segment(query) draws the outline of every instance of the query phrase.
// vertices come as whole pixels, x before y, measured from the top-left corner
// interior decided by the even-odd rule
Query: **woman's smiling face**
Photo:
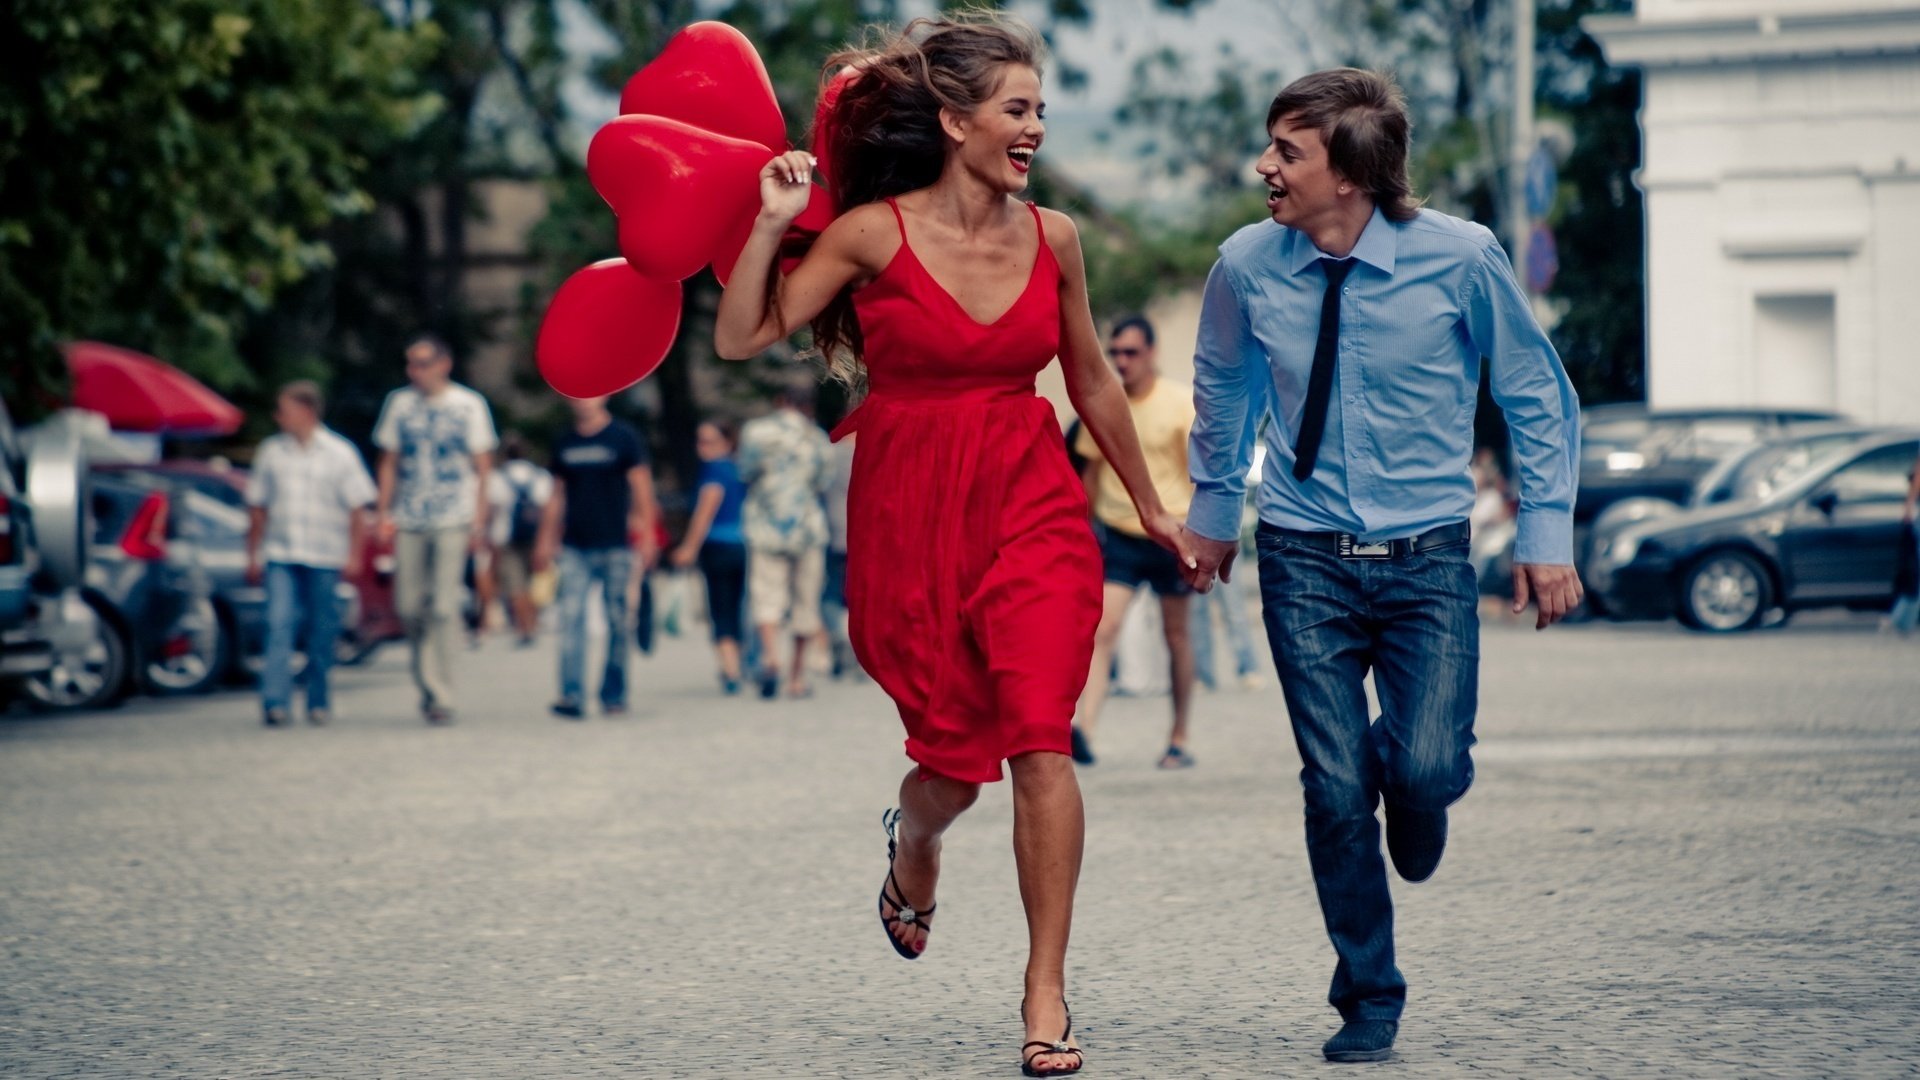
[[[958,144],[952,151],[969,170],[1010,193],[1024,190],[1032,163],[1045,134],[1044,115],[1040,76],[1033,68],[1020,64],[1007,64],[995,93],[975,112],[958,123]]]

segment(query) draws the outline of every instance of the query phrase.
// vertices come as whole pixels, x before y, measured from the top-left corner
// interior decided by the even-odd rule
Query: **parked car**
[[[1863,438],[1884,432],[1884,428],[1850,424],[1813,425],[1730,454],[1703,476],[1688,499],[1687,507],[1696,509],[1721,503],[1764,499],[1811,468]]]
[[[1677,617],[1688,627],[1709,631],[1753,629],[1776,607],[1787,613],[1813,607],[1844,606],[1868,611],[1890,606],[1904,500],[1920,447],[1920,431],[1890,431],[1866,435],[1819,457],[1808,457],[1802,474],[1776,477],[1778,486],[1761,498],[1726,502],[1640,522],[1615,532],[1590,563],[1588,588],[1604,596],[1608,611],[1623,617]]]
[[[32,513],[25,496],[25,461],[5,402],[0,402],[0,707],[17,679],[47,670],[53,663],[52,650],[36,619],[37,601],[34,579],[38,568],[33,542]]]
[[[1575,518],[1577,525],[1595,521],[1613,504],[1625,498],[1650,497],[1685,506],[1700,478],[1729,454],[1811,425],[1842,422],[1837,413],[1815,410],[1717,408],[1651,411],[1639,404],[1594,406],[1582,411],[1582,446]]]

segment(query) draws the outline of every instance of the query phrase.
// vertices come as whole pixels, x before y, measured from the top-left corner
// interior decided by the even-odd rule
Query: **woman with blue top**
[[[719,660],[722,689],[729,695],[739,692],[742,675],[741,644],[747,557],[742,521],[742,508],[746,490],[733,459],[738,436],[730,424],[712,419],[698,425],[695,449],[703,462],[698,475],[696,502],[685,538],[671,554],[671,563],[680,570],[697,564],[705,577],[713,639]]]

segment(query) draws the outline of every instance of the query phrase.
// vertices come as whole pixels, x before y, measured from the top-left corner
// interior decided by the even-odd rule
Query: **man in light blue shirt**
[[[1385,799],[1388,851],[1404,879],[1422,881],[1436,869],[1446,839],[1446,808],[1469,787],[1478,673],[1477,585],[1467,558],[1474,418],[1482,359],[1512,434],[1521,498],[1515,572],[1515,610],[1536,601],[1540,629],[1559,619],[1581,599],[1570,550],[1578,436],[1576,395],[1492,234],[1481,226],[1417,207],[1406,176],[1409,123],[1400,91],[1382,74],[1343,68],[1307,76],[1281,91],[1267,117],[1271,143],[1256,166],[1268,185],[1271,217],[1230,237],[1207,282],[1197,346],[1191,470],[1196,490],[1187,521],[1198,559],[1189,576],[1200,590],[1230,575],[1256,428],[1269,413],[1257,537],[1265,622],[1301,755],[1310,861],[1338,963],[1329,997],[1345,1024],[1323,1049],[1330,1061],[1372,1061],[1389,1057],[1406,994],[1393,954],[1392,912],[1374,809]],[[1363,681],[1371,669],[1383,715],[1370,722]]]

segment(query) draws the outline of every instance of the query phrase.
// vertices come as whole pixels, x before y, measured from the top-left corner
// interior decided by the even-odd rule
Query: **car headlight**
[[[1612,472],[1626,472],[1639,470],[1645,467],[1646,463],[1645,456],[1639,452],[1625,451],[1608,452],[1606,459],[1606,468]]]
[[[1604,553],[1605,561],[1615,566],[1623,566],[1631,562],[1637,555],[1642,542],[1642,537],[1636,533],[1629,531],[1617,534],[1610,540]]]

